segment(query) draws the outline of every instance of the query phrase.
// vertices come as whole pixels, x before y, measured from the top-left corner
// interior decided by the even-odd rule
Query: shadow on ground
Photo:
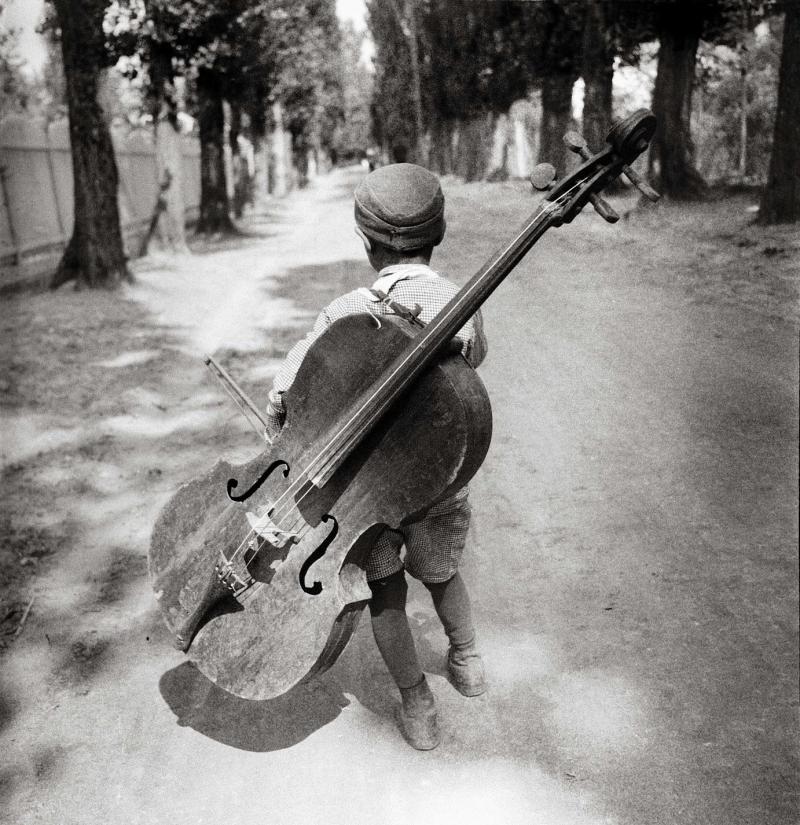
[[[257,701],[243,699],[226,692],[211,682],[191,662],[186,662],[162,675],[159,687],[162,696],[177,718],[178,725],[192,728],[199,733],[223,744],[243,750],[259,752],[280,750],[293,746],[336,718],[348,703],[343,695],[334,696],[317,683],[298,685],[283,695],[271,700]]]

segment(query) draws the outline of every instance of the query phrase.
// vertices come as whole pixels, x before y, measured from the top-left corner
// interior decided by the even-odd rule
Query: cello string
[[[333,448],[332,454],[326,457],[324,452],[332,450],[332,444],[343,435],[352,424],[368,407],[392,379],[400,373],[403,368],[419,349],[418,345],[409,351],[405,358],[361,406],[351,416],[315,457],[310,460],[306,467],[278,498],[271,508],[271,514],[277,514],[285,503],[285,499],[294,493],[295,488],[302,489],[303,484],[310,481],[309,474],[314,464],[324,459],[323,465],[332,459],[344,445]],[[506,248],[510,247],[520,239],[531,226],[531,223],[556,210],[583,182],[577,182],[554,201],[547,201],[541,204],[533,219],[529,221]],[[455,302],[448,312],[439,318],[434,325],[426,330],[426,337],[431,336],[443,326],[461,307],[464,302],[478,287],[483,285],[485,279],[480,279],[469,289],[457,294]],[[271,518],[274,525],[280,529],[280,522],[314,489],[312,484],[309,489],[282,514]],[[252,529],[228,561],[233,562],[243,555],[243,549],[249,542],[255,531]],[[303,518],[301,514],[291,525],[295,526]]]
[[[352,415],[349,420],[342,425],[340,429],[310,462],[301,475],[309,480],[310,468],[324,457],[326,462],[332,459],[335,455],[325,456],[325,451],[331,449],[331,444],[341,437],[352,424],[355,419],[366,409],[380,393],[391,379],[400,373],[410,359],[420,349],[418,345],[411,349],[404,359],[395,369],[372,393]],[[432,336],[439,329],[458,311],[465,300],[470,297],[474,291],[484,283],[483,279],[474,284],[470,289],[457,294],[456,301],[448,313],[438,318],[437,322],[426,329],[426,337]],[[545,214],[556,210],[561,201],[565,200],[572,191],[581,184],[576,183],[556,200],[540,206],[538,211],[533,220],[538,220]],[[531,225],[530,220],[519,233],[512,243],[520,239]],[[290,486],[284,495],[292,491]],[[281,503],[279,498],[274,509]]]
[[[291,510],[295,510],[296,516],[286,532],[294,532],[297,536],[300,531],[293,531],[297,524],[305,521],[295,508],[311,491],[311,487],[285,511],[281,511],[287,497],[293,493],[295,489],[307,481],[312,466],[323,458],[326,450],[331,451],[331,444],[339,438],[353,422],[370,404],[393,377],[397,375],[416,352],[418,348],[413,349],[395,370],[373,393],[362,405],[308,464],[306,468],[275,502],[271,509],[271,520],[275,527],[282,531],[281,523],[288,517]],[[472,288],[457,296],[457,300],[449,312],[440,318],[430,331],[430,335],[436,331],[458,311],[466,298],[470,297],[476,288],[486,282],[482,279],[474,284]],[[576,183],[558,198],[540,205],[539,209],[532,221],[538,221],[542,216],[555,211],[580,184]],[[238,560],[244,553],[244,548],[249,546],[252,536],[257,531],[251,530],[230,558],[229,563]],[[530,220],[513,241],[518,241],[531,225]],[[335,453],[330,456],[325,456],[325,462],[330,461]],[[260,552],[260,547],[254,554],[250,561]]]
[[[271,509],[271,518],[274,525],[280,530],[282,521],[287,517],[293,506],[281,514],[281,509],[287,497],[293,493],[298,484],[302,485],[308,478],[312,466],[324,457],[326,462],[331,460],[336,453],[325,457],[326,450],[330,452],[332,443],[341,437],[363,411],[368,407],[390,380],[398,374],[418,349],[417,346],[407,356],[362,405],[308,464],[306,468],[275,502]],[[482,279],[474,284],[472,288],[457,296],[457,300],[449,312],[442,316],[429,332],[432,335],[458,311],[465,300],[486,281]],[[532,220],[538,221],[542,216],[555,211],[581,183],[576,183],[556,200],[543,203]],[[248,545],[251,537],[255,531],[251,531],[231,557],[229,561],[236,561],[243,553],[243,548]],[[530,220],[513,241],[518,241],[531,225]],[[309,488],[294,504],[298,504],[311,492]],[[288,532],[302,520],[301,516],[293,521]]]

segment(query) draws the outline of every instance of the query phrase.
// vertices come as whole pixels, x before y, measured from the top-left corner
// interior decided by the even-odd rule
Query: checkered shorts
[[[437,583],[447,581],[457,572],[468,532],[471,510],[468,499],[468,488],[464,487],[453,496],[432,507],[420,521],[394,529],[386,529],[379,536],[367,561],[366,574],[368,582],[384,578],[404,568],[415,578],[426,583]],[[405,546],[405,559],[401,561],[401,550]]]

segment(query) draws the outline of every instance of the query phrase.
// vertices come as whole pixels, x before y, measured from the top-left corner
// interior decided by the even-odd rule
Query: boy
[[[408,743],[421,751],[437,747],[440,737],[434,698],[419,664],[405,609],[407,589],[404,569],[424,584],[431,594],[435,609],[449,638],[448,669],[454,686],[465,696],[480,696],[486,689],[483,665],[477,652],[469,598],[458,568],[469,524],[470,511],[465,488],[429,509],[422,520],[395,530],[387,529],[379,536],[367,561],[366,576],[373,595],[369,604],[374,638],[385,662],[401,693],[399,725]],[[286,415],[281,395],[290,387],[310,345],[335,321],[349,314],[369,312],[376,316],[392,312],[374,292],[386,293],[395,303],[421,308],[420,319],[428,323],[459,289],[433,271],[429,265],[434,247],[440,243],[445,232],[444,199],[437,177],[420,166],[403,163],[379,168],[368,175],[355,190],[356,231],[363,242],[369,262],[379,275],[371,290],[361,288],[338,298],[322,311],[308,335],[291,349],[275,377],[267,408],[269,440],[279,432]],[[474,368],[483,360],[487,349],[479,313],[456,334],[462,353]],[[400,548],[406,546],[405,565],[400,558]]]

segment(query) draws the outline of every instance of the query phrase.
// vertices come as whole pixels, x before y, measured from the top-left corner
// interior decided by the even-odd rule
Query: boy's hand
[[[266,423],[264,432],[264,436],[267,443],[271,445],[280,433],[285,422],[286,412],[281,393],[270,391],[265,413]]]
[[[454,337],[449,341],[448,346],[445,352],[448,355],[463,355],[465,345],[464,341],[456,337]]]

